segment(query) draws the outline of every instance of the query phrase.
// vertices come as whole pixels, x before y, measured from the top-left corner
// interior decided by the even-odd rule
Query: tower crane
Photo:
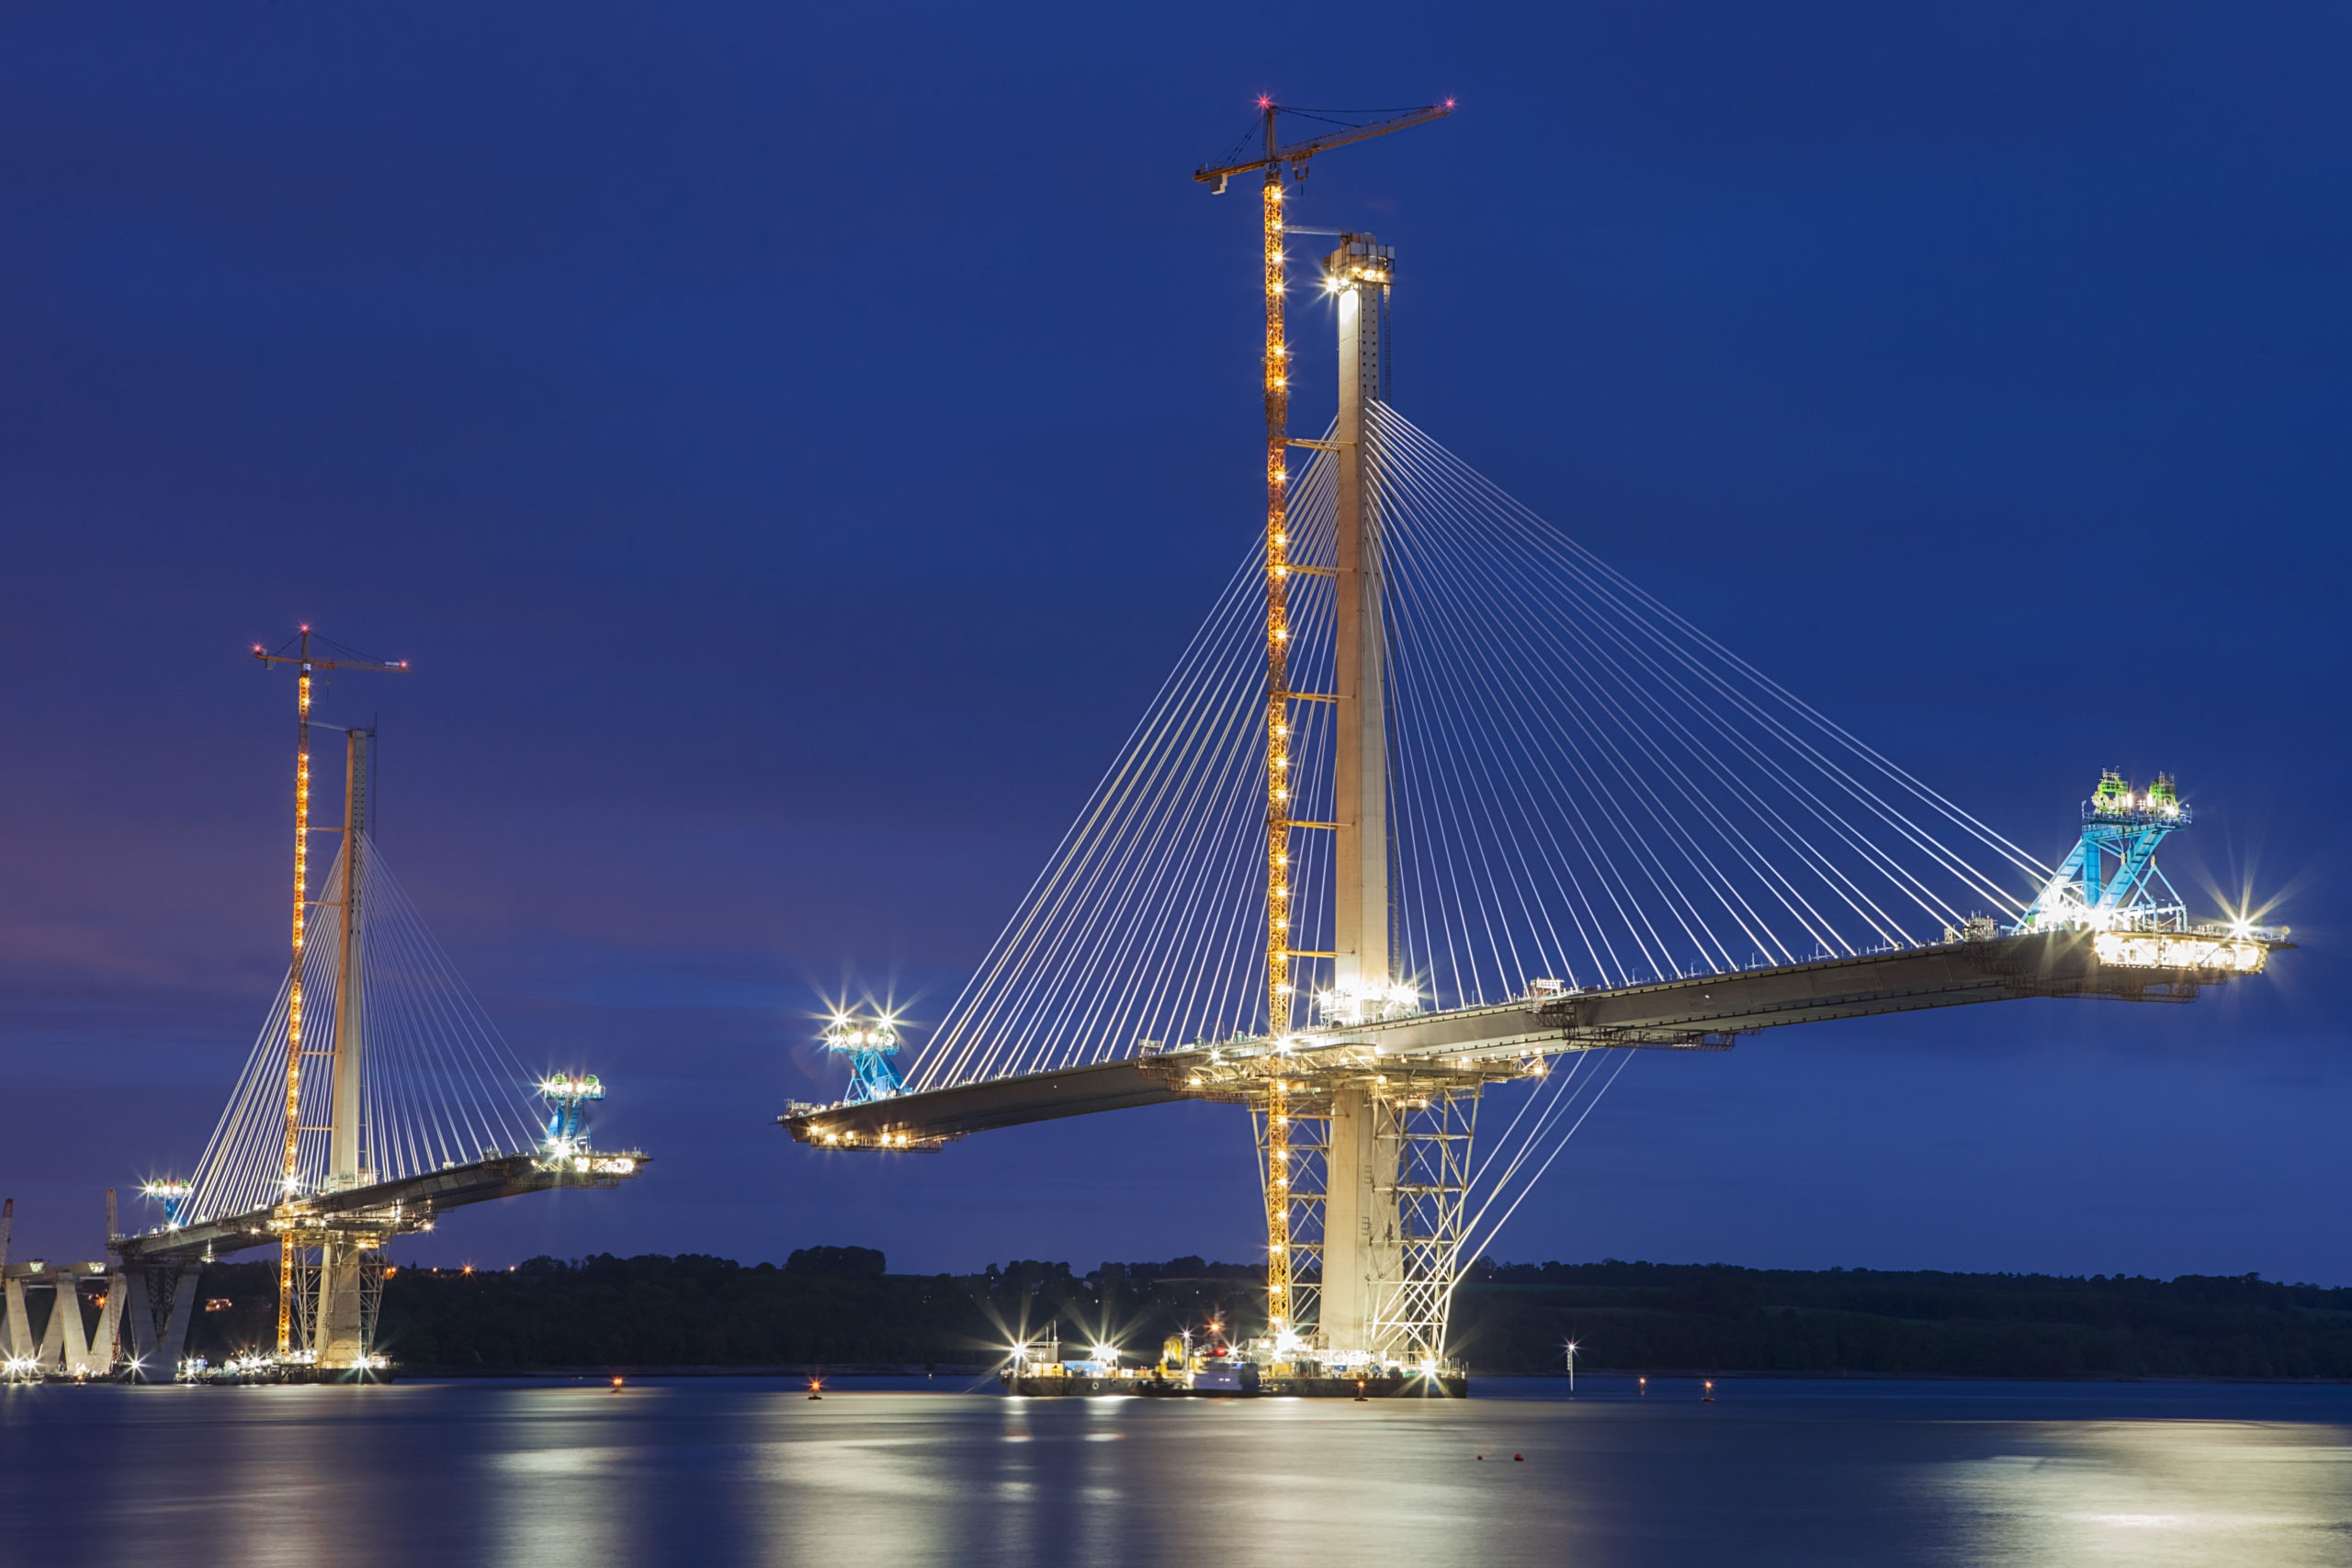
[[[295,857],[284,1113],[283,1203],[297,1197],[300,1125],[300,1082],[305,1055],[342,1057],[345,1050],[306,1051],[303,1042],[303,980],[309,896],[309,836],[315,831],[341,831],[346,838],[344,976],[337,1005],[350,1014],[349,932],[357,866],[358,826],[350,809],[342,829],[314,829],[310,821],[311,706],[313,682],[319,672],[341,669],[391,673],[407,672],[408,661],[379,661],[327,643],[334,656],[323,657],[313,650],[314,633],[304,624],[294,642],[273,653],[256,643],[252,653],[264,667],[290,663],[298,670]],[[277,1352],[282,1357],[289,1351],[292,1330],[297,1241],[290,1226],[281,1235]],[[356,1111],[357,1075],[349,1060],[336,1061],[338,1087],[351,1089],[350,1103]],[[360,753],[356,745],[349,752],[355,773],[347,783],[347,806],[356,799]],[[339,1048],[353,1032],[338,1027]]]
[[[1333,956],[1295,951],[1288,882],[1291,834],[1303,827],[1339,830],[1343,823],[1306,823],[1295,816],[1290,782],[1291,705],[1295,701],[1347,701],[1347,694],[1295,694],[1289,689],[1287,580],[1293,573],[1287,541],[1288,361],[1285,325],[1284,177],[1304,180],[1311,159],[1322,152],[1440,119],[1453,113],[1453,101],[1397,111],[1355,126],[1333,119],[1330,112],[1288,108],[1260,99],[1259,155],[1197,169],[1193,178],[1221,194],[1232,176],[1261,170],[1265,328],[1263,362],[1267,507],[1264,553],[1267,669],[1264,707],[1266,817],[1266,927],[1265,978],[1268,1038],[1280,1042],[1292,1033],[1293,964],[1297,959]],[[1269,1077],[1263,1114],[1270,1332],[1280,1343],[1305,1321],[1304,1303],[1293,1300],[1292,1176],[1289,1085],[1279,1068]],[[1338,127],[1286,146],[1281,141],[1278,119],[1285,112]],[[1336,584],[1343,598],[1351,583]]]

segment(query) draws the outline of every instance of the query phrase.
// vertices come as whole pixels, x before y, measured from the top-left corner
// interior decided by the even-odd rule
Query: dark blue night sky
[[[226,5],[15,7],[0,39],[0,1190],[18,1199],[17,1256],[96,1255],[101,1188],[187,1167],[217,1115],[283,966],[290,692],[244,652],[306,622],[415,671],[336,682],[324,716],[382,722],[380,839],[415,899],[527,1063],[595,1067],[615,1089],[599,1127],[661,1157],[632,1190],[472,1210],[402,1257],[501,1264],[537,1252],[704,1251],[759,1259],[819,1241],[881,1246],[899,1269],[973,1269],[990,1259],[1261,1256],[1246,1117],[1204,1106],[1015,1131],[890,1163],[815,1156],[772,1125],[784,1100],[835,1092],[812,1041],[823,996],[884,994],[938,1017],[1251,540],[1261,506],[1254,204],[1188,179],[1246,128],[1257,96],[1340,107],[1461,100],[1453,120],[1319,161],[1292,209],[1300,223],[1370,228],[1399,249],[1395,402],[1421,427],[1749,659],[2027,847],[2055,859],[2101,766],[2177,773],[2200,816],[2167,862],[2191,897],[2267,900],[2305,947],[2190,1010],[2038,1002],[1767,1033],[1726,1055],[1640,1057],[1496,1249],[1508,1256],[2351,1278],[2342,1147],[2352,1096],[2336,891],[2347,867],[2344,504],[2352,472],[2352,25],[2339,6],[1642,5],[1307,8]],[[1329,409],[1328,324],[1301,305],[1302,425]]]

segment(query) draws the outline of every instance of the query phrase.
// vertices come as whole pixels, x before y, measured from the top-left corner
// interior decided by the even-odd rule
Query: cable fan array
[[[1159,1043],[1230,1035],[1262,1028],[1263,874],[1263,536],[1252,557],[1234,573],[1120,753],[919,1060],[909,1087],[924,1089],[1121,1055]],[[1292,681],[1297,688],[1329,690],[1332,637],[1329,580],[1292,578]],[[1295,486],[1293,554],[1329,558],[1332,527],[1333,466],[1318,456]],[[1301,800],[1329,796],[1332,759],[1328,719],[1294,720],[1295,793]],[[1329,846],[1300,842],[1300,919],[1329,921]]]
[[[1587,986],[1619,986],[1917,944],[1989,906],[2015,914],[2046,873],[2037,861],[1885,759],[1544,522],[1385,406],[1374,404],[1388,605],[1396,931],[1426,994],[1449,1007],[1516,996],[1539,975]]]
[[[362,837],[363,944],[358,961],[363,1038],[359,1162],[362,1183],[393,1180],[535,1146],[538,1134],[529,1099],[532,1079],[503,1040],[394,879],[373,841]],[[185,1222],[229,1216],[271,1206],[285,1197],[284,1145],[289,982],[285,981],[195,1173],[180,1217]],[[306,1058],[300,1082],[296,1192],[317,1192],[328,1177],[338,953],[332,932],[315,929],[302,967]],[[343,900],[347,855],[339,852],[318,898],[330,907]]]
[[[1837,725],[1502,491],[1385,404],[1368,412],[1385,602],[1392,943],[1399,973],[1432,1009],[1507,1000],[1541,976],[1574,986],[1611,987],[1917,944],[1987,908],[2015,917],[2048,868]],[[1110,1059],[1165,1045],[1262,1032],[1262,541],[1220,596],[1113,765],[914,1066],[909,1087],[923,1089]],[[1329,691],[1332,672],[1329,579],[1291,578],[1292,688]],[[1303,831],[1293,840],[1295,949],[1329,951],[1331,919],[1329,835]],[[1317,816],[1332,787],[1331,705],[1294,708],[1293,794],[1301,817]],[[1293,558],[1329,563],[1334,536],[1334,466],[1319,454],[1294,485]],[[1328,961],[1302,960],[1295,983],[1303,997],[1329,984]]]

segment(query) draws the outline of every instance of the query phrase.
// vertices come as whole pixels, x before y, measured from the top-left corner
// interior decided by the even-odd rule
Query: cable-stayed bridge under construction
[[[1447,1382],[1447,1316],[1459,1275],[1533,1189],[1638,1049],[1715,1051],[1767,1027],[2044,997],[2188,1003],[2211,985],[2261,971],[2286,937],[2237,913],[2199,920],[2163,878],[2156,850],[2192,818],[2171,781],[2101,776],[2069,855],[2048,865],[1855,736],[1496,486],[1405,417],[1392,399],[1388,323],[1396,257],[1369,233],[1334,233],[1319,278],[1337,336],[1338,406],[1319,436],[1290,432],[1289,264],[1286,189],[1318,154],[1447,115],[1451,106],[1326,120],[1287,145],[1269,104],[1244,154],[1195,175],[1216,189],[1258,172],[1265,299],[1266,522],[1200,629],[960,996],[904,1073],[893,1021],[840,1017],[826,1036],[854,1075],[842,1102],[792,1106],[781,1120],[799,1142],[838,1152],[930,1151],[982,1130],[1192,1099],[1245,1105],[1254,1119],[1266,1237],[1266,1323],[1249,1352],[1276,1383]],[[333,671],[399,671],[304,632],[262,660],[294,668],[298,713],[291,963],[218,1125],[188,1179],[148,1184],[162,1223],[126,1232],[108,1200],[109,1261],[9,1264],[0,1209],[0,1376],[180,1371],[199,1264],[249,1249],[277,1249],[278,1337],[225,1371],[239,1377],[355,1376],[381,1369],[372,1330],[388,1242],[469,1202],[632,1179],[647,1156],[592,1146],[582,1115],[603,1087],[573,1069],[526,1072],[392,878],[368,824],[372,729],[345,730],[342,823],[311,822],[312,686]],[[86,1334],[78,1292],[107,1287],[98,1330]],[[318,833],[339,840],[322,877],[309,864]],[[52,1297],[37,1333],[28,1297]]]
[[[542,1190],[616,1185],[647,1163],[641,1151],[594,1148],[586,1127],[587,1107],[605,1096],[600,1079],[571,1070],[529,1073],[473,996],[386,863],[369,828],[374,728],[345,729],[342,822],[320,826],[311,818],[313,719],[314,687],[333,670],[401,671],[334,646],[307,627],[284,649],[254,654],[296,671],[295,863],[291,962],[227,1104],[190,1177],[144,1184],[159,1224],[125,1231],[113,1190],[107,1193],[109,1262],[7,1264],[8,1221],[0,1218],[0,1377],[85,1377],[124,1371],[134,1378],[344,1379],[384,1372],[375,1328],[390,1241],[431,1229],[453,1208]],[[279,1254],[277,1338],[212,1368],[185,1355],[201,1264],[265,1247]],[[94,1332],[72,1306],[85,1284],[102,1288],[106,1304]],[[338,844],[322,879],[311,875],[311,840],[330,833]],[[51,1297],[38,1332],[28,1291]]]
[[[796,1140],[831,1151],[928,1151],[982,1130],[1195,1099],[1247,1105],[1255,1120],[1267,1233],[1267,1320],[1250,1352],[1278,1382],[1443,1375],[1453,1285],[1639,1049],[1723,1050],[1754,1031],[1799,1023],[2036,997],[2187,1003],[2211,985],[2261,970],[2286,935],[2236,917],[2198,921],[2156,869],[2155,846],[2191,818],[2171,782],[2102,777],[2065,861],[2050,866],[1882,754],[1500,490],[1404,416],[1391,400],[1388,319],[1396,258],[1369,233],[1335,234],[1319,279],[1337,332],[1337,414],[1316,438],[1290,434],[1286,186],[1326,147],[1443,116],[1447,105],[1284,147],[1267,105],[1261,153],[1200,175],[1210,183],[1260,171],[1266,295],[1267,525],[972,980],[903,1074],[892,1021],[838,1019],[827,1043],[853,1064],[850,1096],[780,1117]]]

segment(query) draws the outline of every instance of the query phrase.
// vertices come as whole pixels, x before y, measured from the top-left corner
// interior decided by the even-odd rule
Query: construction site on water
[[[1265,1236],[1263,1318],[1197,1325],[1151,1348],[1123,1346],[1110,1325],[1066,1356],[1057,1324],[1001,1347],[1001,1386],[1016,1395],[1373,1397],[1468,1391],[1448,1336],[1454,1289],[1637,1051],[1719,1052],[1764,1029],[1995,1001],[2065,998],[2186,1004],[2290,944],[2246,910],[2195,919],[2157,866],[2157,847],[2193,818],[2173,781],[2103,773],[2055,867],[2017,849],[1544,524],[1402,417],[1391,400],[1389,309],[1397,260],[1373,234],[1290,222],[1289,192],[1318,155],[1450,116],[1452,104],[1322,119],[1315,135],[1284,143],[1280,106],[1263,102],[1243,151],[1193,175],[1213,189],[1260,175],[1265,520],[1250,559],[918,1061],[902,1072],[899,1020],[843,1010],[821,1037],[851,1081],[836,1102],[791,1104],[778,1120],[798,1145],[838,1154],[933,1153],[977,1132],[1198,1100],[1249,1111]],[[311,822],[313,683],[328,673],[405,671],[334,647],[310,630],[256,659],[297,672],[292,954],[284,983],[210,1141],[188,1176],[144,1183],[161,1223],[126,1231],[108,1192],[105,1260],[7,1262],[13,1203],[0,1209],[0,1378],[295,1382],[391,1376],[377,1325],[388,1245],[468,1204],[633,1179],[649,1156],[594,1146],[585,1119],[605,1086],[575,1066],[527,1072],[468,992],[386,868],[368,823],[374,727],[345,728],[342,822]],[[1288,238],[1319,233],[1337,353],[1336,410],[1321,436],[1292,434]],[[199,1269],[216,1258],[276,1249],[276,1338],[213,1366],[186,1353]],[[1500,1134],[1477,1123],[1489,1091],[1511,1109]],[[322,878],[311,874],[316,833],[341,840]],[[311,940],[314,911],[333,911],[334,942]]]
[[[1307,229],[1286,220],[1286,189],[1319,153],[1447,117],[1452,102],[1390,113],[1283,143],[1280,116],[1331,117],[1265,103],[1243,152],[1193,175],[1221,193],[1234,177],[1260,174],[1264,294],[1265,524],[1254,566],[1263,593],[1228,618],[1234,638],[1261,637],[1255,758],[1227,753],[1228,772],[1255,764],[1261,888],[1256,996],[1178,1045],[1156,1026],[1182,1010],[1086,998],[1020,967],[1102,956],[1094,987],[1159,981],[1094,934],[1107,925],[1175,953],[1157,931],[1120,923],[1167,889],[1125,869],[1157,852],[1140,807],[1155,755],[1138,739],[1109,773],[1067,843],[911,1073],[900,1074],[899,1020],[842,1012],[823,1034],[852,1082],[837,1103],[793,1103],[778,1120],[799,1144],[842,1153],[930,1152],[984,1130],[1196,1100],[1246,1106],[1254,1120],[1266,1240],[1263,1323],[1168,1340],[1156,1355],[1101,1339],[1065,1358],[1058,1329],[1004,1347],[1001,1386],[1019,1396],[1186,1393],[1346,1397],[1467,1392],[1466,1371],[1446,1344],[1452,1300],[1484,1223],[1490,1236],[1613,1078],[1575,1077],[1585,1058],[1639,1050],[1721,1051],[1761,1029],[2000,1000],[2060,998],[2188,1003],[2211,985],[2261,972],[2289,934],[2238,913],[2198,921],[2156,868],[2156,847],[2192,817],[2168,776],[2140,788],[2110,769],[2084,805],[2076,845],[2054,870],[2007,844],[1603,568],[1578,581],[1630,603],[1628,646],[1662,626],[1687,648],[1656,659],[1722,656],[1737,679],[1715,682],[1752,716],[1775,698],[1863,759],[1858,770],[1825,769],[1867,813],[1857,829],[1795,776],[1823,748],[1782,721],[1684,740],[1698,768],[1739,747],[1797,803],[1782,813],[1736,773],[1651,816],[1685,840],[1683,878],[1706,881],[1760,950],[1773,941],[1747,919],[1765,899],[1687,852],[1695,822],[1720,829],[1745,807],[1788,847],[1805,809],[1936,919],[1926,937],[1905,932],[1825,853],[1818,879],[1865,913],[1861,937],[1841,935],[1734,829],[1749,879],[1798,914],[1815,953],[1780,944],[1743,965],[1717,941],[1693,963],[1650,955],[1647,981],[1538,974],[1440,987],[1400,960],[1396,941],[1412,912],[1390,793],[1428,762],[1406,755],[1391,728],[1409,715],[1390,670],[1411,636],[1391,594],[1408,574],[1397,527],[1411,513],[1487,509],[1532,539],[1526,514],[1413,430],[1389,405],[1388,311],[1396,254],[1369,233]],[[1288,236],[1329,234],[1320,281],[1337,329],[1337,407],[1326,436],[1299,437],[1289,430]],[[1869,767],[2036,879],[2029,894],[1981,874],[1854,779]],[[1505,1143],[1559,1078],[1570,1083],[1536,1119],[1544,1145],[1474,1158],[1481,1095],[1501,1086],[1527,1088]],[[1896,860],[1911,851],[2006,914],[1967,912]],[[1512,671],[1487,708],[1502,726],[1555,694]],[[1165,752],[1181,730],[1165,698],[1137,732]],[[1308,792],[1296,751],[1312,716],[1319,746]],[[1295,682],[1307,643],[1321,648],[1320,688]],[[1111,845],[1119,812],[1144,825],[1098,857],[1085,836]],[[1294,614],[1302,585],[1325,596],[1319,618]],[[1513,572],[1489,609],[1532,596]],[[1422,838],[1476,849],[1476,831],[1431,831]],[[1155,1026],[1121,1037],[1115,1022],[1149,1012]],[[1475,498],[1430,503],[1439,479]],[[1299,483],[1316,498],[1310,519],[1293,508]],[[1477,727],[1464,724],[1445,744],[1475,747]],[[1162,964],[1204,964],[1201,943]],[[1774,732],[1802,761],[1768,754]]]
[[[605,1097],[601,1079],[581,1072],[524,1073],[383,867],[368,824],[375,728],[345,728],[341,823],[311,821],[313,728],[314,686],[332,671],[401,672],[409,666],[353,655],[304,627],[283,649],[252,649],[263,665],[293,667],[297,705],[291,959],[279,995],[214,1135],[190,1178],[150,1179],[138,1188],[161,1222],[126,1232],[112,1188],[106,1194],[107,1261],[7,1263],[14,1200],[0,1208],[0,1381],[259,1382],[387,1380],[396,1368],[376,1341],[389,1243],[431,1230],[447,1211],[533,1192],[611,1187],[638,1176],[649,1158],[641,1150],[598,1150],[588,1134],[588,1107]],[[262,1247],[278,1254],[276,1342],[245,1348],[217,1364],[186,1350],[203,1265]],[[324,878],[312,885],[311,840],[322,833],[341,840]],[[469,1115],[424,1115],[415,1102],[454,1094],[478,1101]],[[331,911],[333,942],[313,942],[314,911]],[[323,1013],[328,1045],[313,1045],[310,1024]],[[85,1288],[96,1293],[95,1324],[81,1307]],[[544,1124],[523,1110],[527,1096],[540,1102]],[[38,1328],[31,1304],[48,1297]]]

